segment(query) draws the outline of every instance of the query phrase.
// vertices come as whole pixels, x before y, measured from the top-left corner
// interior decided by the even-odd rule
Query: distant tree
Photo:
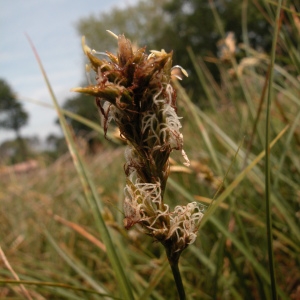
[[[68,151],[67,145],[63,136],[59,136],[55,134],[49,134],[46,139],[47,148],[46,149],[43,153],[47,153],[51,158],[56,159]]]
[[[174,52],[173,58],[174,64],[179,64],[188,71],[191,76],[183,81],[183,85],[190,90],[194,91],[194,97],[200,98],[203,93],[190,58],[187,52],[187,46],[191,47],[196,56],[217,56],[218,50],[216,44],[223,37],[219,30],[208,0],[154,0],[150,1],[140,0],[134,5],[120,9],[116,8],[110,12],[92,16],[80,20],[77,27],[80,35],[85,35],[89,46],[99,51],[113,51],[116,47],[116,43],[112,37],[106,33],[106,28],[117,34],[123,33],[133,41],[137,41],[139,46],[149,45],[149,49],[163,49]],[[265,9],[263,1],[259,0],[254,2],[248,0],[247,17],[248,39],[252,47],[268,50],[272,40],[271,31],[272,26],[260,11]],[[215,7],[222,21],[222,25],[225,33],[230,31],[234,32],[238,43],[243,41],[242,36],[242,6],[245,1],[235,0],[214,0]],[[218,81],[218,68],[212,64],[207,65],[214,76]]]
[[[138,43],[135,47],[143,47],[148,44],[150,50],[155,48],[155,42],[160,31],[164,25],[165,15],[162,6],[170,0],[153,0],[151,1],[138,1],[135,5],[124,8],[115,8],[111,11],[107,13],[102,13],[98,15],[92,15],[79,21],[77,25],[77,29],[80,35],[84,35],[88,46],[98,51],[110,51],[115,53],[117,45],[116,40],[105,31],[108,29],[117,34],[124,34],[134,43]],[[63,107],[68,110],[99,123],[99,113],[94,101],[93,97],[80,94],[68,99],[67,99]],[[75,120],[69,119],[69,122],[77,134],[91,131],[91,129],[80,123]]]
[[[72,97],[67,99],[64,104],[63,107],[65,109],[79,115],[97,123],[101,122],[100,121],[98,109],[97,110],[94,98],[87,95],[81,94],[76,94]],[[83,124],[82,123],[70,118],[67,118],[68,122],[72,127],[75,133],[78,134],[84,135],[90,132],[91,128]],[[83,84],[84,87],[87,84]]]
[[[116,41],[105,30],[110,30],[116,34],[120,34],[124,33],[133,43],[138,43],[139,48],[147,45],[151,47],[150,50],[156,45],[156,41],[167,21],[166,16],[162,6],[170,1],[168,0],[155,0],[149,1],[142,0],[133,5],[122,8],[114,8],[109,12],[96,15],[92,15],[79,21],[77,25],[78,32],[86,37],[88,45],[98,51],[114,51],[116,48]]]
[[[22,103],[18,102],[12,90],[8,84],[2,79],[0,79],[0,127],[9,130],[13,130],[16,134],[17,139],[21,150],[22,148],[23,157],[25,160],[26,152],[26,146],[21,136],[20,129],[27,124],[29,116],[27,112],[23,108]]]
[[[271,45],[272,39],[270,35],[271,25],[263,14],[261,14],[258,8],[263,9],[259,4],[261,5],[263,1],[255,1],[256,5],[249,1],[247,6],[246,19],[243,19],[242,10],[245,1],[235,0],[216,0],[212,1],[202,0],[170,0],[164,7],[165,12],[168,14],[172,21],[167,25],[168,35],[163,34],[163,36],[171,36],[170,41],[170,45],[175,46],[179,43],[180,47],[183,44],[193,47],[196,53],[206,54],[216,49],[216,42],[222,37],[212,11],[210,2],[214,4],[215,9],[221,20],[224,33],[231,31],[234,32],[238,42],[243,42],[242,31],[242,22],[246,22],[248,35],[247,37],[254,48],[259,47],[266,49]]]

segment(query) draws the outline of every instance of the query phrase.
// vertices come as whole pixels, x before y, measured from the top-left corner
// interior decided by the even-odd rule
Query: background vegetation
[[[203,222],[196,242],[183,253],[180,263],[184,284],[189,299],[271,299],[267,242],[265,186],[266,163],[264,156],[266,138],[267,86],[270,75],[270,53],[276,24],[280,29],[276,50],[270,113],[270,135],[272,140],[278,137],[270,153],[271,173],[271,203],[273,222],[273,248],[277,288],[280,299],[300,299],[300,162],[299,157],[300,75],[300,21],[299,8],[286,1],[280,14],[280,22],[275,22],[276,3],[271,1],[153,1],[140,1],[134,6],[82,20],[78,23],[78,33],[86,35],[87,44],[99,51],[114,50],[115,41],[104,32],[109,29],[116,33],[123,32],[141,46],[149,45],[148,49],[163,48],[174,51],[174,64],[179,64],[186,68],[190,75],[188,80],[182,82],[184,89],[178,83],[178,111],[182,118],[185,149],[192,163],[190,168],[183,167],[181,158],[174,153],[165,200],[172,206],[196,200],[208,207],[220,187],[213,213]],[[110,299],[100,295],[105,294],[125,299],[111,252],[115,251],[128,280],[135,299],[176,299],[176,289],[162,247],[140,233],[137,228],[127,231],[123,228],[122,219],[124,146],[111,129],[109,141],[104,141],[93,99],[80,95],[67,100],[64,108],[70,112],[58,110],[66,115],[69,126],[60,118],[73,154],[37,155],[39,167],[26,173],[1,167],[0,178],[0,244],[3,251],[0,272],[0,297],[38,299]],[[114,250],[109,245],[102,229],[107,228]],[[64,152],[61,141],[48,138],[51,142]],[[16,284],[18,277],[25,285]]]

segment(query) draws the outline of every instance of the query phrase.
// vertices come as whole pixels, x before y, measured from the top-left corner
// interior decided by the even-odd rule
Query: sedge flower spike
[[[104,118],[104,130],[106,134],[110,122],[114,121],[119,128],[121,137],[127,140],[128,145],[125,154],[126,163],[124,167],[127,180],[124,203],[124,225],[127,230],[137,223],[146,234],[161,242],[168,250],[170,257],[177,256],[190,244],[194,242],[203,215],[199,206],[194,201],[185,206],[176,206],[173,212],[164,202],[163,197],[169,173],[169,155],[174,150],[181,151],[185,165],[189,165],[189,160],[183,149],[183,136],[180,132],[181,124],[177,114],[176,99],[176,93],[172,85],[172,77],[182,79],[182,75],[187,75],[186,71],[179,66],[172,67],[172,53],[167,53],[163,50],[159,51],[153,50],[147,56],[145,47],[134,51],[129,40],[123,35],[118,36],[110,32],[118,41],[118,55],[105,52],[105,59],[101,59],[96,56],[96,51],[92,50],[82,41],[83,49],[90,63],[85,70],[94,70],[96,82],[86,87],[75,88],[74,91],[91,95],[96,97],[96,104]]]

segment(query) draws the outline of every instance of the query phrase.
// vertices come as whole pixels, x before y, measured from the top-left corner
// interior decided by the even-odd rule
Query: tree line
[[[208,102],[205,98],[203,89],[199,83],[193,63],[187,51],[187,46],[196,57],[204,58],[209,57],[218,59],[218,41],[225,38],[228,32],[234,33],[237,44],[242,42],[259,51],[270,51],[272,39],[271,35],[273,24],[269,22],[264,13],[267,9],[275,12],[276,7],[259,0],[246,1],[236,0],[216,0],[212,1],[202,0],[155,0],[149,1],[141,0],[135,4],[124,8],[115,8],[109,12],[92,15],[82,19],[77,24],[77,30],[80,36],[84,35],[89,46],[98,51],[106,51],[116,52],[116,42],[105,30],[110,30],[118,35],[123,33],[138,47],[148,46],[148,51],[154,49],[164,49],[168,52],[173,50],[173,64],[182,66],[189,73],[189,77],[183,81],[183,85],[188,91],[193,101],[204,105]],[[98,115],[92,98],[81,95],[75,95],[66,100],[64,107],[67,109],[98,122]],[[211,73],[216,81],[220,81],[220,76],[217,66],[207,60],[205,66]],[[90,130],[76,121],[70,121],[76,132],[85,132]],[[237,62],[245,56],[245,52],[240,50],[235,54]],[[84,79],[82,85],[87,85]]]
[[[79,37],[85,35],[88,46],[99,51],[116,51],[116,41],[105,30],[110,30],[118,35],[123,33],[138,47],[143,47],[147,45],[149,51],[153,49],[164,49],[168,52],[173,50],[173,64],[182,66],[189,73],[189,77],[185,79],[182,83],[189,93],[193,101],[205,107],[207,102],[204,91],[200,84],[192,60],[188,53],[194,53],[195,57],[205,62],[205,66],[211,73],[213,77],[217,82],[221,80],[218,68],[212,61],[218,61],[220,52],[218,46],[218,41],[225,38],[227,33],[233,32],[237,43],[244,43],[260,52],[268,52],[271,46],[272,38],[271,34],[273,25],[266,17],[266,11],[275,13],[276,7],[266,1],[258,0],[243,1],[239,0],[141,0],[132,5],[121,8],[117,7],[108,12],[102,13],[95,13],[78,21],[76,27]],[[0,80],[0,127],[15,131],[18,142],[21,148],[22,139],[20,135],[20,129],[28,123],[28,113],[24,111],[23,106],[16,99],[15,95],[6,82]],[[99,119],[99,114],[95,105],[93,97],[77,94],[65,99],[64,108],[98,123]],[[75,133],[85,135],[92,130],[83,124],[69,118]],[[238,62],[245,56],[245,51],[240,49],[234,54]],[[279,62],[290,64],[284,51],[278,56]],[[61,145],[61,141],[58,137],[50,136],[49,143]],[[283,22],[282,29],[287,32],[291,30],[285,21],[287,16],[283,14],[282,18]],[[300,11],[300,3],[287,1],[286,7],[293,4],[296,11]],[[88,83],[83,70],[83,79],[80,85],[84,86]],[[295,42],[291,36],[291,43]]]

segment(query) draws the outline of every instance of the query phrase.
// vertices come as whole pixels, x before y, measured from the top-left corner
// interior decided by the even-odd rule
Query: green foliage
[[[157,0],[147,1],[143,0],[136,3],[136,4],[122,9],[118,8],[115,8],[108,13],[102,13],[99,15],[93,15],[79,21],[77,27],[79,34],[85,36],[88,45],[98,51],[113,51],[116,49],[115,40],[107,34],[106,30],[110,30],[115,33],[118,34],[126,33],[126,37],[130,39],[133,43],[138,43],[139,47],[149,45],[156,48],[155,42],[159,33],[165,27],[165,14],[162,8],[163,4],[168,2],[168,0]]]
[[[21,128],[27,124],[28,120],[28,114],[23,108],[21,103],[17,101],[15,96],[8,84],[4,80],[0,79],[0,127],[7,129],[14,130],[19,137],[19,132]]]
[[[30,158],[34,158],[37,154],[36,148],[39,146],[39,142],[38,138],[34,137],[29,138],[25,137],[27,138],[21,138],[21,141],[19,138],[8,140],[3,141],[0,146],[0,165],[9,165],[22,162],[23,161]]]
[[[228,1],[216,1],[215,7],[222,20],[223,32],[220,32],[213,15],[209,1],[203,0],[166,0],[162,1],[138,1],[135,5],[122,9],[117,8],[109,13],[104,13],[97,16],[93,15],[80,21],[77,27],[80,35],[85,35],[89,45],[98,51],[115,50],[114,40],[106,32],[107,28],[117,34],[126,33],[127,37],[133,41],[137,41],[140,46],[148,45],[152,49],[164,49],[168,51],[174,51],[173,59],[175,64],[179,64],[189,72],[190,76],[182,84],[193,93],[192,98],[195,102],[201,100],[202,105],[207,105],[203,92],[203,88],[198,84],[193,65],[187,53],[187,47],[191,47],[196,56],[206,57],[217,56],[220,50],[216,43],[229,32],[234,32],[237,42],[245,42],[243,35],[243,25],[247,27],[247,41],[252,48],[269,51],[272,40],[271,30],[272,26],[261,12],[261,1],[248,3],[246,14],[246,18],[242,19],[241,12],[245,1],[236,0]],[[208,62],[207,66],[215,79],[220,80],[220,74],[216,65]],[[237,55],[241,58],[245,56],[244,51],[240,51]]]
[[[46,150],[43,151],[43,154],[48,156],[51,160],[52,161],[59,158],[60,157],[67,152],[68,152],[67,145],[64,137],[53,134],[49,134],[46,139],[46,143],[47,145]]]
[[[18,140],[14,139],[16,140],[10,140],[2,142],[0,146],[0,154],[1,160],[0,158],[0,163],[4,165],[8,165],[12,164],[17,163],[23,160],[22,153],[22,149],[20,149],[20,146]]]
[[[89,96],[82,94],[77,94],[71,98],[68,98],[65,102],[63,106],[63,108],[69,111],[86,118],[97,123],[98,121],[99,123],[99,113],[95,104],[95,103],[94,99]],[[92,130],[87,126],[82,123],[70,118],[68,118],[68,122],[72,127],[74,131],[76,134],[85,135]]]
[[[9,85],[2,79],[0,79],[0,128],[11,130],[15,131],[17,139],[17,148],[13,151],[17,153],[13,154],[14,158],[13,161],[19,161],[19,159],[24,160],[26,159],[28,154],[27,149],[26,143],[24,141],[21,137],[20,133],[20,129],[27,124],[29,116],[27,112],[23,108],[22,104],[17,101],[16,97],[13,92]]]

